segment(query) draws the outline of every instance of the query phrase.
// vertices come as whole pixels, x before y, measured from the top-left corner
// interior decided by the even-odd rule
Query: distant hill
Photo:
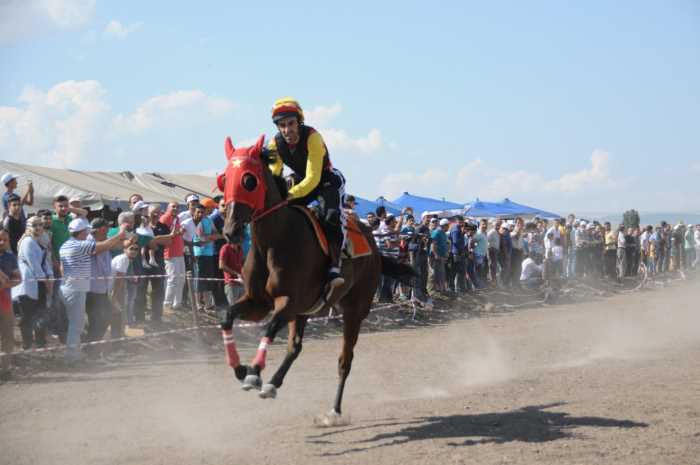
[[[642,225],[652,224],[653,225],[659,224],[662,220],[672,224],[675,224],[682,220],[686,224],[700,224],[700,213],[674,212],[640,212],[640,220]],[[623,216],[622,212],[618,214],[609,214],[611,213],[598,214],[580,215],[580,217],[598,220],[602,222],[608,221],[614,225],[621,223]]]

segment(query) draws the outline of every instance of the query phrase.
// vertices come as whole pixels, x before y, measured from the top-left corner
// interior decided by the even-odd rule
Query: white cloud
[[[471,161],[462,167],[457,171],[456,182],[456,189],[467,187],[470,182],[471,178],[476,174],[483,164],[482,160],[479,158]]]
[[[111,145],[114,140],[127,141],[129,135],[138,135],[151,128],[183,124],[189,127],[220,117],[231,111],[233,103],[226,99],[212,97],[199,90],[180,91],[148,99],[132,113],[125,115],[114,115],[106,99],[107,91],[96,81],[64,81],[44,91],[30,87],[26,88],[19,97],[18,106],[0,106],[0,159],[61,167],[75,167],[91,155],[97,153],[105,154],[104,148]]]
[[[305,120],[309,125],[322,127],[326,125],[344,110],[340,103],[337,103],[331,106],[317,106],[309,110],[304,111]]]
[[[130,25],[124,26],[120,22],[116,20],[111,20],[105,27],[103,31],[103,35],[108,38],[112,38],[121,40],[126,39],[127,36],[139,29],[142,25],[142,23],[134,23]]]
[[[604,184],[610,182],[609,173],[609,155],[607,151],[596,149],[591,156],[591,168],[572,173],[566,173],[556,180],[548,181],[545,185],[545,189],[549,191],[560,192],[575,192],[580,190],[593,184]]]
[[[381,132],[375,128],[371,129],[365,137],[353,138],[344,130],[340,129],[327,128],[320,131],[330,151],[341,151],[345,150],[367,154],[375,153],[383,147],[383,142]]]
[[[64,167],[73,165],[87,155],[90,148],[95,148],[101,139],[107,125],[110,108],[104,99],[106,93],[97,81],[66,81],[54,86],[46,92],[31,88],[26,88],[18,100],[25,105],[21,107],[0,107],[0,151],[5,159],[29,160],[33,162],[47,165]]]
[[[197,120],[204,120],[212,117],[217,118],[227,114],[234,108],[234,103],[227,99],[208,96],[202,90],[184,90],[154,97],[147,100],[132,113],[127,115],[119,114],[113,120],[114,127],[117,131],[135,134],[141,133],[155,126],[169,124],[177,124],[186,120],[190,122]]]
[[[53,29],[61,29],[66,30],[82,26],[88,23],[94,15],[95,9],[95,0],[1,0],[0,5],[0,42],[10,42],[31,37],[42,34]]]
[[[434,192],[449,181],[450,175],[445,171],[438,169],[429,169],[422,173],[405,172],[391,173],[384,177],[380,184],[381,191],[386,198],[394,198],[400,196],[403,192],[407,191],[415,193],[428,192]]]
[[[516,197],[524,194],[529,198],[536,197],[542,200],[551,197],[553,193],[569,196],[583,192],[589,192],[592,187],[608,187],[612,185],[609,175],[609,154],[601,150],[595,150],[592,155],[590,168],[562,175],[556,179],[548,180],[540,173],[526,170],[504,171],[489,165],[479,158],[474,159],[453,171],[448,172],[432,168],[421,173],[405,172],[386,175],[380,184],[382,191],[390,198],[404,191],[414,192],[419,195],[445,196],[455,201],[464,201],[477,197],[489,200],[498,200],[508,197]]]

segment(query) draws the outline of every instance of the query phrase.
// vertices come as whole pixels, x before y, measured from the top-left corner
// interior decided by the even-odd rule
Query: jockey
[[[274,175],[281,176],[285,164],[291,169],[294,185],[288,190],[288,198],[292,204],[307,205],[314,201],[318,201],[320,214],[329,243],[329,250],[331,261],[328,277],[331,290],[344,284],[344,280],[340,273],[341,254],[345,241],[344,185],[346,181],[341,172],[332,167],[327,148],[321,135],[315,129],[304,124],[304,114],[297,100],[287,97],[275,101],[272,110],[272,118],[279,132],[275,136],[267,145],[270,169]]]

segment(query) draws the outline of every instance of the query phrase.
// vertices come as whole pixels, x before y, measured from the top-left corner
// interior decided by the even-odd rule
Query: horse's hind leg
[[[342,410],[342,403],[345,384],[350,373],[354,354],[354,347],[357,341],[359,335],[361,323],[368,314],[370,309],[372,297],[370,294],[369,298],[363,299],[356,298],[356,296],[348,296],[340,303],[343,310],[343,320],[344,326],[342,350],[338,362],[338,372],[339,378],[335,400],[333,409],[330,413],[316,419],[316,422],[322,426],[338,426],[343,424],[347,424],[347,419],[341,418]]]
[[[307,320],[307,316],[297,316],[296,321],[290,322],[288,326],[289,329],[287,354],[282,363],[271,379],[269,383],[264,384],[259,395],[262,398],[275,398],[277,390],[283,383],[284,378],[293,363],[302,351],[302,344],[304,331]]]

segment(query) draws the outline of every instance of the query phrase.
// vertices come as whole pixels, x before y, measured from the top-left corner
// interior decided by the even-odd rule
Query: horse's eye
[[[255,190],[257,186],[257,181],[256,177],[251,174],[245,174],[242,178],[242,185],[246,190],[251,192]]]

